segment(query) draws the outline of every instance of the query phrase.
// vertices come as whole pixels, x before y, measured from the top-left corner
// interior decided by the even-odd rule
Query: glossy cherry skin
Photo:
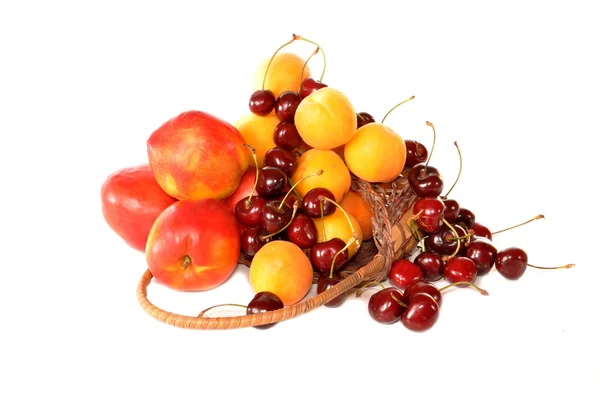
[[[259,196],[253,195],[249,202],[249,196],[242,199],[236,204],[234,212],[237,220],[242,224],[246,226],[255,226],[259,225],[262,217],[262,212],[266,204],[266,200]]]
[[[276,99],[272,91],[268,90],[256,90],[251,96],[249,102],[249,107],[251,112],[257,115],[262,116],[268,115],[273,109],[275,107]]]
[[[265,199],[276,197],[282,192],[288,181],[287,176],[282,170],[276,167],[266,166],[260,169],[257,181],[256,192]]]
[[[426,147],[422,144],[414,140],[409,140],[405,140],[406,150],[406,155],[405,168],[412,168],[417,164],[426,162],[428,155],[428,151]]]
[[[399,289],[403,290],[407,288],[412,282],[423,279],[423,272],[417,265],[408,259],[398,259],[391,264],[389,275],[389,279],[391,284]]]
[[[269,234],[271,234],[282,230],[292,218],[293,211],[288,205],[284,203],[280,206],[282,202],[278,200],[270,200],[263,209],[260,226]]]
[[[358,113],[357,114],[357,129],[367,124],[371,123],[375,123],[375,120],[373,116],[366,112],[360,112]]]
[[[443,274],[443,267],[444,263],[440,254],[434,252],[428,251],[424,251],[415,257],[414,262],[422,271],[423,275],[423,279],[429,281],[436,281],[442,278]]]
[[[458,242],[457,238],[447,225],[443,225],[438,231],[429,234],[425,237],[424,241],[427,251],[435,252],[441,255],[450,255],[454,253],[456,249]],[[456,225],[452,226],[456,229]],[[462,233],[457,230],[457,233]]]
[[[247,306],[247,315],[256,314],[272,311],[280,309],[284,307],[282,300],[278,296],[273,293],[264,291],[257,293]],[[267,329],[275,325],[277,323],[270,323],[270,324],[254,326],[255,328],[260,329]]]
[[[477,268],[474,262],[470,258],[460,256],[458,257],[454,257],[448,260],[444,266],[444,278],[450,283],[460,282],[465,281],[473,283],[477,275]],[[459,285],[456,287],[464,287],[469,285]]]
[[[277,99],[275,105],[275,110],[276,114],[281,121],[285,121],[290,123],[294,123],[294,119],[297,108],[300,103],[302,99],[298,93],[294,91],[284,91]]]
[[[394,287],[389,287],[381,290],[371,296],[368,303],[368,310],[371,317],[377,322],[385,324],[392,324],[398,321],[402,315],[405,309],[405,307],[398,303],[396,300],[403,302],[403,295],[401,291]]]
[[[455,223],[460,211],[460,207],[458,202],[456,200],[452,199],[444,199],[443,201],[445,206],[444,211],[444,216],[443,214],[444,219],[450,223]]]
[[[329,278],[329,273],[324,273],[319,276],[317,284],[317,295],[333,287],[338,284],[341,280],[341,278],[338,274],[334,273],[333,278]],[[337,307],[341,305],[347,297],[348,293],[347,291],[326,302],[324,306],[331,308]]]
[[[420,281],[415,281],[408,286],[404,292],[404,300],[407,304],[411,301],[415,294],[420,293],[424,293],[428,294],[434,298],[438,304],[439,307],[441,307],[442,301],[442,294],[436,286],[430,282],[423,280],[418,280]]]
[[[285,149],[292,150],[298,147],[302,142],[302,138],[298,132],[296,127],[293,123],[282,121],[276,127],[274,131],[274,135],[273,140],[276,146]]]
[[[492,234],[488,228],[480,223],[476,221],[473,224],[472,229],[475,235],[476,236],[485,238],[489,240],[490,241],[492,241]]]
[[[313,266],[316,270],[322,273],[330,273],[334,258],[339,251],[340,253],[335,259],[334,272],[343,267],[349,259],[348,249],[342,250],[346,244],[341,238],[333,238],[324,242],[319,242],[313,245],[310,250],[310,259]]]
[[[251,227],[245,229],[242,233],[240,238],[241,244],[241,249],[244,253],[250,257],[253,257],[267,242],[267,240],[262,240],[261,237],[267,235],[262,229],[261,227]]]
[[[433,297],[426,293],[420,292],[414,295],[408,303],[408,306],[401,317],[402,324],[408,329],[415,332],[422,332],[431,328],[437,321],[439,317],[439,304]]]
[[[472,229],[473,226],[475,222],[475,214],[471,211],[468,209],[460,207],[459,214],[455,221],[457,224],[465,226],[468,229]]]
[[[444,215],[445,206],[443,201],[436,197],[420,197],[415,203],[413,207],[413,213],[417,216],[416,221],[422,229],[429,233],[437,232],[443,224],[442,219]]]
[[[335,197],[331,191],[325,188],[313,188],[304,196],[302,206],[302,212],[306,215],[313,218],[321,217],[321,203],[322,201],[323,213],[323,217],[331,214],[337,209],[334,203],[324,199],[320,200],[321,195],[335,202]]]
[[[477,275],[481,276],[490,272],[496,260],[497,250],[487,238],[477,238],[470,242],[464,255],[474,262],[477,268]]]
[[[288,241],[292,242],[302,249],[308,249],[316,244],[318,239],[316,226],[313,220],[309,217],[303,214],[299,213],[294,218],[286,230]]]
[[[277,147],[275,147],[267,151],[264,158],[264,165],[266,166],[275,167],[281,169],[289,178],[296,171],[298,164],[298,160],[295,154],[289,150]]]
[[[318,81],[317,81],[310,77],[308,77],[302,82],[299,92],[300,90],[300,95],[302,99],[306,97],[316,91],[322,88],[327,87],[329,87],[327,85]]]
[[[516,280],[522,277],[526,270],[528,262],[528,257],[525,251],[516,247],[509,247],[498,251],[496,258],[495,265],[498,272],[507,279],[512,280]]]
[[[432,166],[428,166],[425,168],[425,163],[419,163],[411,168],[408,174],[408,180],[409,184],[417,196],[422,197],[435,197],[439,196],[443,190],[444,184],[438,169]]]

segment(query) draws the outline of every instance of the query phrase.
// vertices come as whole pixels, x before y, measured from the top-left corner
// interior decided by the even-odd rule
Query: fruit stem
[[[275,52],[269,61],[269,62],[265,71],[265,74],[263,78],[262,86],[262,90],[264,90],[264,88],[269,68],[273,60],[279,51],[296,40],[298,40],[297,39],[296,35],[293,35],[293,39],[279,47]]]
[[[545,218],[544,215],[540,214],[527,221],[520,224],[515,225],[498,231],[492,232],[492,235],[507,231],[508,230],[524,225],[536,220]]]
[[[278,209],[281,209],[287,198],[290,193],[293,192],[296,186],[303,181],[308,178],[316,176],[319,176],[323,174],[323,170],[320,170],[315,173],[305,176],[299,180],[294,184],[291,187],[283,198],[279,206],[278,205]]]
[[[227,306],[232,306],[244,308],[247,308],[247,306],[240,304],[236,304],[230,303],[228,304],[221,304],[212,306],[205,309],[201,312],[199,313],[197,317],[203,317],[205,313],[209,311],[210,310],[220,307]]]
[[[259,177],[259,170],[256,153],[255,149],[249,145],[244,143],[243,145],[248,148],[251,152],[254,160],[256,171],[255,181],[253,187],[253,188],[247,200],[246,205],[249,207],[251,204],[251,199],[255,193]]]
[[[299,202],[300,201],[296,200],[293,205],[293,211],[290,219],[286,225],[281,229],[280,230],[265,236],[259,238],[263,241],[274,236],[288,228],[289,226],[292,222],[296,214],[297,210],[299,206]]]
[[[458,281],[443,287],[438,290],[441,292],[449,288],[460,285],[468,285],[475,289],[481,294],[487,296],[490,294],[485,290],[479,287],[471,282],[467,281]]]
[[[370,281],[358,289],[355,295],[356,297],[360,297],[365,289],[366,289],[373,286],[378,285],[383,289],[385,289],[385,287],[381,282],[377,281]]]
[[[323,56],[323,70],[320,79],[317,81],[320,83],[322,82],[326,68],[326,57],[324,52],[321,46],[314,42],[314,41],[307,39],[295,34],[293,34],[294,40],[301,40],[312,44],[316,46],[321,52]]]
[[[347,212],[343,209],[344,208],[335,201],[328,198],[323,195],[320,195],[318,199],[320,200],[318,201],[326,200],[330,202],[336,206],[344,215],[347,220],[351,230],[353,236],[357,236],[357,234]],[[357,251],[361,244],[358,240],[358,237],[356,240]]]
[[[386,113],[381,122],[381,124],[383,124],[388,115],[395,109],[401,105],[414,99],[415,97],[414,95],[409,98],[397,104]]]
[[[571,268],[575,266],[575,264],[569,264],[561,266],[551,267],[543,267],[530,264],[528,264],[526,265],[534,268],[546,270],[559,269],[566,269]]]
[[[192,260],[190,256],[186,254],[183,258],[182,261],[183,270],[185,270],[192,264]]]
[[[353,235],[342,249],[335,254],[333,258],[332,263],[330,270],[329,278],[333,278],[333,274],[334,270],[335,262],[339,254],[343,252],[349,248],[350,244],[357,240],[359,238],[355,235]]]
[[[457,245],[454,252],[449,256],[445,258],[445,261],[456,256],[458,253],[460,249],[461,241],[457,232],[455,228],[444,218],[442,218],[442,220],[450,229],[454,235],[457,240]]]
[[[394,293],[393,291],[390,295],[390,297],[400,305],[405,308],[408,308],[408,306],[399,299],[392,293]]]
[[[305,69],[307,65],[311,58],[319,52],[319,48],[318,46],[315,50],[309,57],[304,64],[302,70],[301,69],[300,84],[298,89],[298,93],[300,93],[302,86],[303,80],[302,78],[304,74]]]
[[[425,173],[429,162],[435,146],[436,138],[436,133],[434,125],[431,122],[427,121],[426,120],[426,124],[433,129],[433,141],[431,149],[429,152],[429,153],[424,169]]]
[[[445,195],[441,196],[441,199],[446,199],[449,197],[448,196],[455,186],[459,179],[462,171],[462,168],[463,164],[461,152],[459,147],[456,141],[454,141],[454,145],[456,146],[458,152],[459,160],[459,171],[457,176],[453,184]]]
[[[450,240],[463,240],[471,237],[475,235],[475,233],[471,228],[468,233],[465,235],[451,238]]]
[[[319,200],[321,217],[322,225],[322,229],[323,241],[327,241],[326,234],[324,218],[324,211],[323,200]]]

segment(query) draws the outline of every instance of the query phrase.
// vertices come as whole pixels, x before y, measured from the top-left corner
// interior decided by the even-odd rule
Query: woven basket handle
[[[278,310],[249,315],[228,317],[198,317],[176,314],[160,309],[149,301],[147,297],[147,288],[153,277],[150,271],[146,270],[138,284],[136,294],[141,307],[151,316],[157,320],[173,326],[189,329],[235,329],[268,324],[288,320],[310,311],[322,305],[358,285],[364,280],[378,273],[383,269],[385,263],[383,255],[377,254],[372,261],[363,266],[331,288],[317,295],[297,303]]]

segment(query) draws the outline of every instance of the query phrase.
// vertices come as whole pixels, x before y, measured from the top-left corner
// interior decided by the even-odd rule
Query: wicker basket
[[[406,177],[402,176],[390,184],[372,184],[353,176],[351,189],[361,194],[368,203],[372,211],[373,239],[364,242],[354,257],[340,271],[343,280],[333,287],[317,295],[309,297],[298,303],[273,311],[250,315],[223,317],[202,317],[181,315],[163,310],[151,303],[147,297],[147,288],[153,277],[150,271],[146,270],[137,287],[137,298],[142,308],[154,318],[167,324],[182,328],[197,329],[232,329],[263,325],[288,320],[310,311],[326,303],[341,294],[371,281],[383,281],[387,278],[391,264],[395,259],[410,256],[418,243],[408,228],[408,219],[412,214],[412,207],[417,198],[407,182]],[[241,253],[239,261],[249,266],[250,259]],[[315,273],[313,283],[319,275]]]

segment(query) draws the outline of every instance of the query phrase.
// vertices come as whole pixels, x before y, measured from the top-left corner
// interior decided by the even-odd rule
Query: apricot
[[[295,116],[295,124],[302,139],[310,146],[317,149],[333,149],[347,143],[354,135],[357,129],[357,118],[353,105],[345,94],[333,87],[325,87],[304,98],[297,108]]]
[[[301,81],[311,76],[310,68],[306,66],[302,74],[302,70],[305,63],[304,59],[295,54],[287,52],[280,52],[274,56],[267,72],[264,88],[273,92],[276,99],[283,91],[298,91]],[[253,85],[253,90],[258,90],[263,89],[263,81],[267,67],[271,58],[271,56],[260,63],[254,74]]]
[[[370,123],[359,128],[352,139],[345,145],[344,156],[345,162],[351,172],[363,180],[374,183],[381,182],[390,182],[398,178],[404,167],[406,160],[406,147],[403,138],[389,127],[380,123]]]
[[[276,145],[273,140],[275,128],[280,121],[274,113],[264,116],[259,116],[252,113],[248,113],[237,121],[235,126],[239,131],[247,144],[254,148],[256,152],[259,167],[262,167],[264,162],[264,158],[267,151],[275,147]]]
[[[304,298],[311,288],[313,277],[313,267],[305,253],[296,245],[287,241],[271,241],[264,245],[254,256],[251,263],[249,273],[249,281],[255,293],[266,291],[276,294],[285,305],[295,304]]]
[[[320,218],[313,218],[317,231],[317,242],[323,242],[337,237],[347,243],[353,235],[352,229],[357,233],[357,241],[349,246],[348,251],[350,259],[355,255],[363,241],[363,232],[357,219],[350,214],[346,213],[348,217],[339,209],[336,209],[333,214]],[[348,219],[349,219],[352,225],[351,229]]]
[[[369,205],[365,199],[360,195],[362,194],[350,190],[346,195],[340,204],[344,210],[355,218],[358,222],[361,228],[363,236],[363,240],[367,240],[372,239],[373,235],[372,222],[372,218],[373,214]]]
[[[321,175],[309,177],[298,183],[295,189],[298,194],[303,197],[313,188],[321,187],[329,189],[333,194],[338,204],[350,189],[351,181],[350,173],[345,163],[333,150],[325,149],[310,149],[302,154],[298,161],[298,167],[290,179],[293,185],[304,177],[323,171]]]

